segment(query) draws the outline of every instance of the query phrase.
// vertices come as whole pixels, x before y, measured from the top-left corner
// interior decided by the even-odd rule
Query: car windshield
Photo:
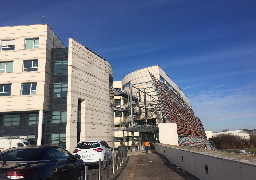
[[[100,147],[100,144],[97,142],[81,142],[80,144],[79,142],[77,148],[83,149],[87,149]]]
[[[33,161],[42,160],[43,158],[43,149],[39,148],[28,148],[24,149],[18,149],[10,150],[6,152],[1,153],[0,156],[0,161]]]

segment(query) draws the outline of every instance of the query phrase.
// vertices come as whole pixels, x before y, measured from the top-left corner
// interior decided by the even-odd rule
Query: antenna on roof
[[[43,17],[43,24],[44,22],[44,15]]]

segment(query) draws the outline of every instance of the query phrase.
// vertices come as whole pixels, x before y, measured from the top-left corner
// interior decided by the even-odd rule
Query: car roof
[[[86,141],[81,141],[78,143],[85,142],[100,142],[105,140],[88,140]]]

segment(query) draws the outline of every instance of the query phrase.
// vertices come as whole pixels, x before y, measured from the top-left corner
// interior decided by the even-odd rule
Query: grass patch
[[[245,151],[248,153],[252,154],[256,156],[256,147],[251,147],[253,148],[249,148]]]

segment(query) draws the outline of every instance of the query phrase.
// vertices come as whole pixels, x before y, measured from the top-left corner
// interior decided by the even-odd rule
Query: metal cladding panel
[[[186,103],[178,92],[168,87],[162,82],[156,78],[151,73],[151,77],[153,81],[153,83],[160,97],[163,109],[162,108],[163,114],[163,118],[165,119],[166,123],[171,122],[175,122],[177,125],[177,132],[180,139],[187,137],[186,139],[180,140],[179,146],[180,145],[202,146],[201,145],[201,141],[205,139],[200,139],[200,137],[204,137],[206,135],[202,124],[199,118],[194,115],[194,112],[192,108]]]

